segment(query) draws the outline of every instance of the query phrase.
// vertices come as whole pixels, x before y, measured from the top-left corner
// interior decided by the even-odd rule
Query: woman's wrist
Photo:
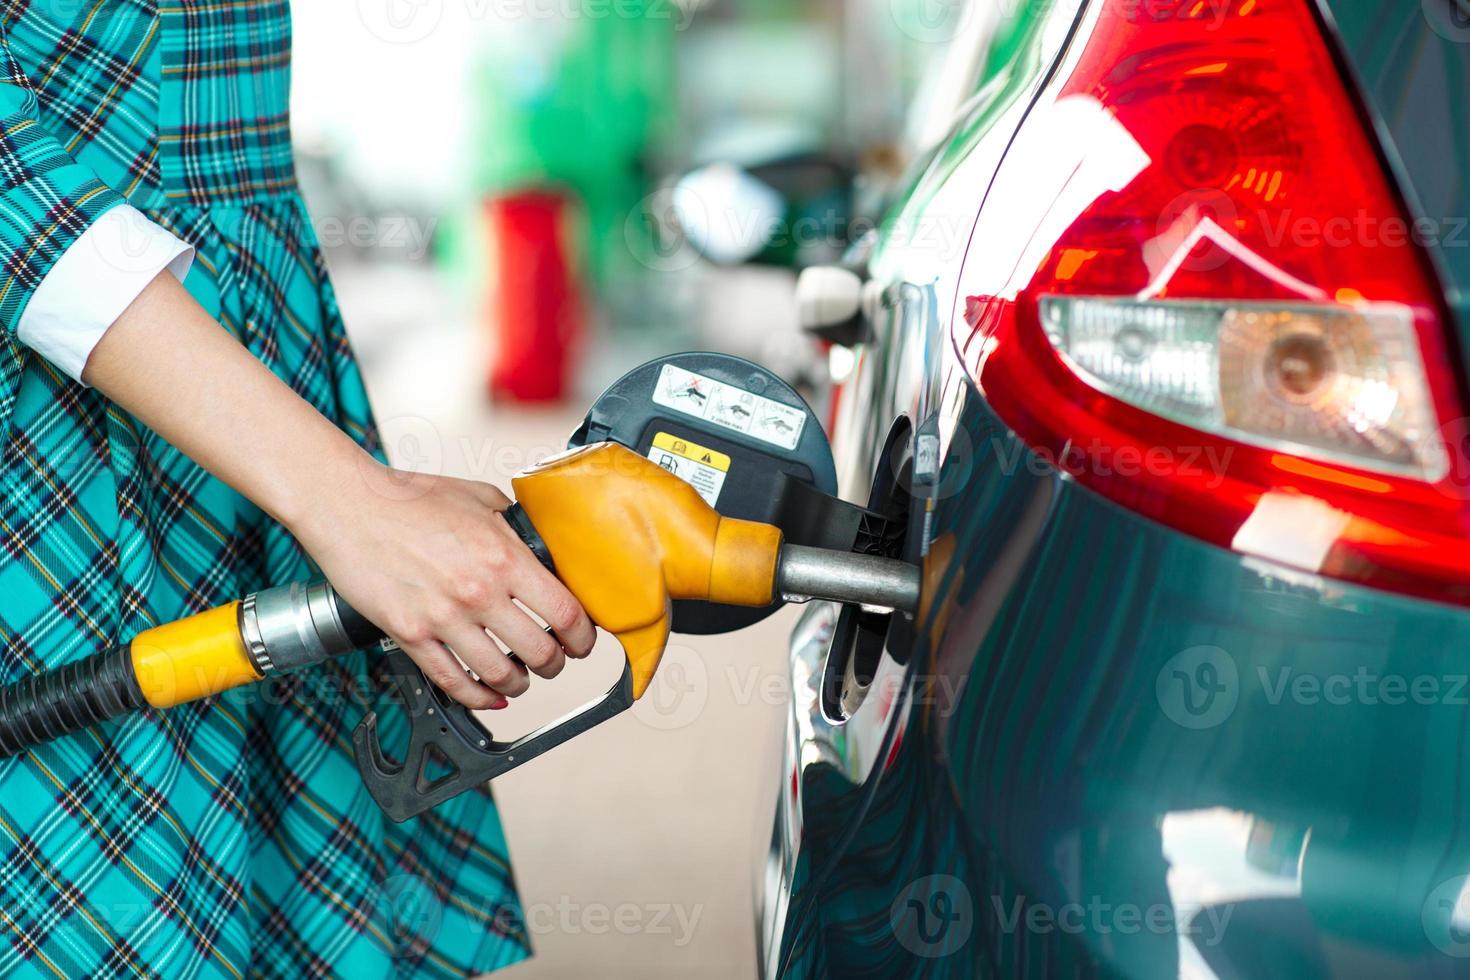
[[[392,471],[339,431],[332,429],[318,453],[307,456],[299,463],[288,464],[282,478],[273,482],[273,490],[266,492],[273,499],[263,507],[311,551],[313,544],[330,541],[342,533],[343,528],[383,499],[382,486],[391,485]]]

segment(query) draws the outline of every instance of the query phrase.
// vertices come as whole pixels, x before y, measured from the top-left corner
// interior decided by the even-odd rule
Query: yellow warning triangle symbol
[[[710,453],[705,453],[702,458],[702,462],[707,463],[713,463],[712,457]]]

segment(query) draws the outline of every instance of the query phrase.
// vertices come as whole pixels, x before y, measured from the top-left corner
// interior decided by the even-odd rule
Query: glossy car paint
[[[1345,64],[1378,129],[1379,142],[1414,215],[1428,222],[1423,240],[1436,264],[1463,337],[1470,341],[1470,156],[1470,7],[1461,0],[1418,0],[1414,3],[1396,3],[1391,0],[1327,0],[1322,7],[1345,58]]]
[[[1462,610],[1318,578],[1201,543],[1102,500],[1038,460],[994,415],[959,366],[949,336],[968,263],[993,253],[970,235],[1008,233],[986,215],[1000,195],[1025,192],[1003,174],[1006,151],[1074,32],[1089,29],[1084,6],[998,4],[977,96],[898,203],[876,246],[866,309],[874,331],[845,387],[835,442],[844,494],[854,499],[911,467],[910,556],[925,563],[927,606],[912,629],[894,629],[862,706],[840,725],[823,715],[820,692],[838,616],[831,605],[809,607],[793,638],[793,710],[761,925],[765,973],[793,976],[1455,976],[1470,972],[1470,902],[1462,898],[1470,868],[1466,744],[1470,715],[1470,616]],[[1470,249],[1456,249],[1450,226],[1470,209],[1470,129],[1465,124],[1470,38],[1434,26],[1416,0],[1336,0],[1325,10],[1412,214],[1440,221],[1443,234],[1428,244],[1465,338]],[[948,221],[967,226],[957,242],[914,235]]]

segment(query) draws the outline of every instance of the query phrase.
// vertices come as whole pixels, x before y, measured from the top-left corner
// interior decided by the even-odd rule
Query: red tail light
[[[1035,448],[1099,492],[1144,514],[1214,543],[1325,574],[1452,601],[1470,602],[1470,544],[1459,393],[1437,286],[1307,0],[1247,0],[1193,5],[1097,0],[1096,22],[1055,98],[1036,108],[1006,159],[1014,185],[992,188],[985,211],[1002,213],[1009,245],[985,245],[1002,230],[983,215],[965,271],[965,324],[957,324],[957,347],[991,406]]]

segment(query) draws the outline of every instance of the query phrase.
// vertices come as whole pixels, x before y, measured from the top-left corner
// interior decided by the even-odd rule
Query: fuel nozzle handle
[[[519,506],[543,542],[556,574],[583,605],[594,623],[617,636],[632,666],[634,698],[643,696],[669,637],[672,600],[700,600],[739,606],[766,606],[778,598],[828,598],[913,612],[919,603],[920,572],[917,566],[890,558],[786,544],[778,527],[722,516],[686,482],[618,443],[603,443],[584,447],[555,457],[512,479]]]
[[[774,526],[720,516],[690,485],[636,452],[614,443],[598,443],[555,456],[512,479],[519,507],[544,543],[556,573],[597,625],[616,636],[631,666],[634,698],[641,698],[656,670],[670,634],[672,599],[695,599],[742,606],[765,606],[773,602],[783,534]]]
[[[367,714],[352,735],[365,786],[391,819],[403,821],[499,776],[625,711],[646,692],[669,639],[673,600],[686,599],[759,607],[772,603],[779,590],[808,598],[846,595],[854,581],[865,584],[864,601],[880,602],[904,592],[910,579],[917,594],[917,569],[886,559],[785,546],[777,527],[721,516],[689,484],[620,444],[589,445],[545,461],[512,480],[518,504],[505,515],[530,547],[580,601],[593,622],[616,637],[627,657],[621,677],[603,696],[560,720],[512,741],[499,741],[465,710],[427,682],[418,667],[400,653],[390,654],[384,669],[412,720],[406,746],[393,755],[384,750],[376,712]]]

